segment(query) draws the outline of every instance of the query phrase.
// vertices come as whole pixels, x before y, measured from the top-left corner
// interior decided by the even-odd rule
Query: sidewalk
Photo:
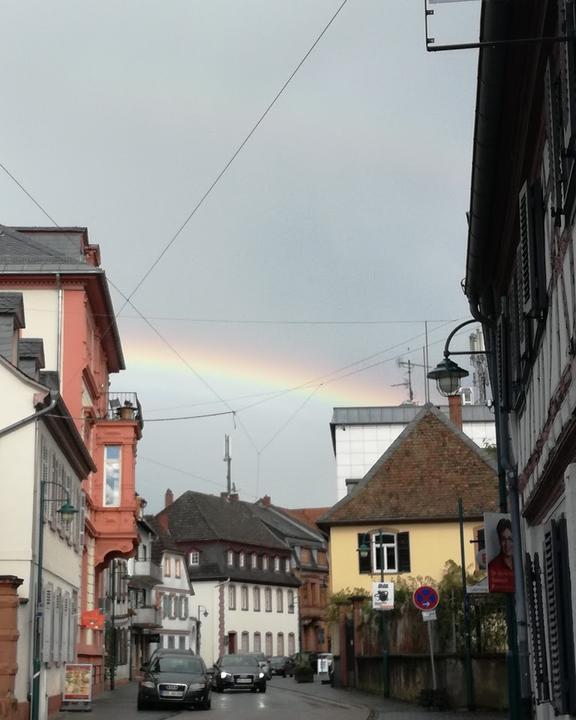
[[[491,712],[480,711],[473,713],[466,711],[430,711],[408,702],[392,699],[388,699],[354,689],[333,688],[329,685],[324,685],[315,679],[314,683],[295,683],[291,678],[274,678],[269,686],[282,691],[303,694],[326,702],[344,706],[362,707],[368,709],[367,720],[506,720],[508,713],[495,711]]]

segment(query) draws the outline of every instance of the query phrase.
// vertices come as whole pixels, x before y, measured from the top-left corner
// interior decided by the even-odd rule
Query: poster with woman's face
[[[489,592],[511,593],[514,591],[513,540],[510,515],[502,513],[484,513],[484,522],[488,579]]]

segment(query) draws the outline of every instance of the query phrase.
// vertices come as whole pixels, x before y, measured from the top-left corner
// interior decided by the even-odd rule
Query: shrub
[[[314,678],[314,673],[312,667],[308,664],[300,664],[295,667],[294,671],[294,675],[296,682],[300,683],[309,682],[313,682]]]

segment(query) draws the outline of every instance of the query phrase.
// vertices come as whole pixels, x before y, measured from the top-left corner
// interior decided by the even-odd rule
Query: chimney
[[[356,479],[346,479],[345,482],[346,487],[347,491],[347,495],[351,495],[355,490],[360,480]]]
[[[269,495],[265,495],[262,499],[262,505],[265,507],[270,507],[271,505],[271,498]]]
[[[229,499],[231,502],[238,501],[239,497],[239,495],[237,492],[233,492],[229,494]]]
[[[23,299],[22,293],[0,293],[0,354],[14,365],[18,365],[18,342],[19,330],[25,327]]]
[[[40,370],[45,367],[44,351],[42,339],[25,339],[21,338],[18,342],[18,366],[20,370],[33,379],[38,380]]]
[[[174,497],[173,493],[171,489],[167,489],[165,493],[165,507],[166,507],[170,506],[173,502],[174,501]]]
[[[458,393],[448,397],[449,407],[449,416],[452,422],[458,429],[462,431],[462,401],[460,393]]]

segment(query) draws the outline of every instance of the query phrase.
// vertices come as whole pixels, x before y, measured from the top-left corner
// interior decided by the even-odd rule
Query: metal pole
[[[39,716],[40,682],[41,666],[41,630],[43,626],[42,620],[43,606],[43,589],[42,584],[43,562],[44,518],[45,490],[45,481],[40,481],[40,487],[39,510],[39,526],[38,547],[37,566],[36,599],[34,611],[33,667],[33,671],[31,701],[31,720],[38,720]]]
[[[390,697],[389,668],[388,628],[387,624],[386,611],[381,610],[381,624],[382,646],[383,672],[383,693],[385,698]],[[384,581],[384,559],[383,536],[382,529],[379,533],[380,545],[380,580],[382,584]]]
[[[466,685],[467,705],[469,710],[472,711],[476,710],[474,684],[472,665],[471,638],[470,628],[469,605],[469,598],[467,590],[465,554],[464,535],[464,519],[462,498],[458,498],[458,512],[460,531],[461,564],[463,597],[463,608],[465,651],[465,671]]]
[[[115,617],[115,596],[116,592],[115,573],[115,560],[112,560],[111,567],[112,578],[111,579],[111,605],[112,603],[111,612],[111,630],[110,634],[111,642],[110,669],[110,690],[115,690],[116,649],[116,640]]]
[[[431,662],[432,678],[433,690],[436,691],[437,689],[437,683],[435,666],[434,651],[433,643],[432,626],[432,621],[428,621],[426,622],[428,633],[430,656]]]

